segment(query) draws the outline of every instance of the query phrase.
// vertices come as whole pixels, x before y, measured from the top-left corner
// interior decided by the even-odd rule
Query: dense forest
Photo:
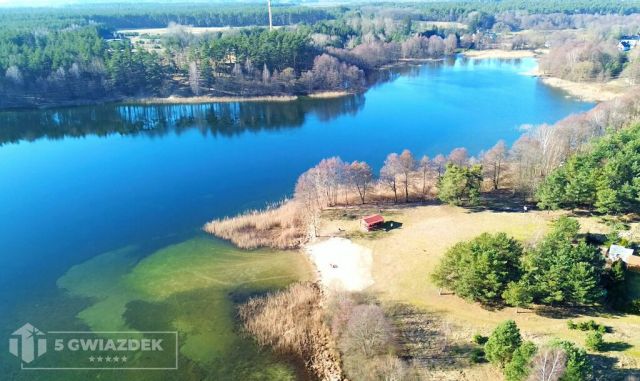
[[[640,9],[639,2],[613,3],[601,0],[545,1],[510,0],[502,2],[437,2],[425,4],[354,5],[335,7],[312,7],[284,5],[273,7],[275,30],[269,30],[266,6],[256,5],[165,4],[161,6],[146,4],[111,7],[104,5],[25,9],[8,7],[0,13],[0,108],[6,108],[89,103],[127,98],[206,95],[225,96],[287,95],[339,90],[357,92],[365,88],[371,73],[381,66],[408,59],[438,59],[464,49],[506,48],[513,49],[534,49],[551,45],[551,52],[542,62],[542,68],[547,74],[574,80],[605,80],[623,75],[634,81],[640,79],[640,61],[635,54],[622,54],[616,50],[614,41],[621,33],[637,33],[640,21],[633,13]],[[162,28],[162,32],[117,32],[122,28],[151,28]],[[581,29],[599,27],[590,35],[567,35],[565,31]],[[566,61],[566,56],[557,52],[574,51],[580,65]],[[190,27],[218,28],[195,34]],[[549,38],[547,31],[559,31]]]

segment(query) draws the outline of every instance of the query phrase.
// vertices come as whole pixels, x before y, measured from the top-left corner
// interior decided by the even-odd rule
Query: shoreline
[[[583,83],[570,81],[555,77],[538,75],[542,82],[547,85],[564,91],[572,97],[577,98],[583,101],[598,103],[601,102],[609,101],[623,94],[631,86],[620,85],[617,80],[602,83],[592,82]]]
[[[253,96],[249,97],[237,96],[200,96],[188,97],[170,96],[165,98],[161,97],[156,97],[126,99],[119,103],[130,104],[140,104],[144,105],[161,104],[194,104],[217,103],[253,102],[291,102],[299,99],[299,97],[294,95],[290,95],[288,96]]]
[[[339,98],[355,94],[353,92],[345,91],[322,91],[324,92],[320,92],[312,93],[303,97],[315,99],[328,99]]]
[[[564,91],[569,96],[580,100],[586,102],[598,103],[608,101],[624,94],[631,86],[624,83],[622,79],[611,80],[607,82],[575,82],[556,77],[545,75],[537,68],[521,74],[539,78],[541,82],[547,86]],[[516,50],[490,49],[488,50],[469,50],[462,52],[463,57],[473,59],[502,59],[537,58],[544,54],[544,51],[532,50]]]
[[[463,57],[474,59],[508,59],[531,58],[535,58],[540,54],[535,51],[531,50],[515,50],[493,49],[488,49],[486,50],[466,50],[461,53]]]
[[[541,82],[548,86],[564,91],[571,97],[587,102],[598,103],[612,100],[624,94],[632,86],[625,84],[623,79],[617,79],[604,82],[575,82],[552,76],[546,75],[540,72],[538,68],[522,74],[539,78]]]
[[[140,98],[126,99],[120,102],[126,104],[140,104],[144,105],[163,104],[198,104],[215,103],[266,102],[277,102],[284,103],[296,101],[303,98],[318,99],[331,99],[344,97],[355,94],[352,92],[342,90],[340,91],[325,91],[317,92],[306,95],[275,95],[253,96],[201,96],[185,97],[177,96]]]
[[[346,90],[337,90],[333,91],[321,91],[304,95],[277,95],[243,96],[232,95],[226,96],[183,96],[124,98],[115,97],[99,100],[61,102],[28,106],[15,106],[0,109],[0,111],[47,109],[57,107],[77,107],[106,104],[139,105],[167,105],[221,103],[257,103],[261,102],[282,103],[292,102],[302,99],[335,99],[355,94],[357,92]],[[540,78],[544,84],[565,91],[572,97],[588,102],[601,102],[610,100],[623,94],[631,86],[618,79],[602,83],[598,82],[574,82],[555,77],[547,76],[539,72],[537,68],[523,74]],[[510,50],[498,49],[476,50],[471,49],[460,52],[459,56],[470,59],[508,59],[537,58],[545,54],[545,50]],[[445,60],[445,58],[409,59],[402,58],[393,63],[385,65],[376,70],[381,70],[406,65],[417,65]],[[367,91],[372,87],[367,85],[363,92]]]

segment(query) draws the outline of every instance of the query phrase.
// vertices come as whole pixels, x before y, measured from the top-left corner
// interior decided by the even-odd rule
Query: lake
[[[2,342],[27,321],[44,331],[63,330],[178,330],[180,339],[179,371],[102,372],[103,380],[292,380],[306,377],[292,361],[260,349],[237,333],[234,306],[248,297],[313,277],[313,270],[299,253],[262,250],[247,252],[201,233],[200,228],[207,220],[261,207],[290,195],[298,175],[325,157],[339,155],[345,160],[367,160],[377,171],[388,153],[408,148],[417,156],[447,153],[457,147],[466,147],[473,155],[503,139],[511,144],[521,133],[521,124],[552,123],[568,115],[591,108],[593,104],[577,101],[525,74],[537,65],[534,60],[477,60],[459,59],[391,69],[381,73],[382,79],[366,93],[334,99],[305,99],[284,103],[233,103],[190,105],[108,105],[0,113],[0,334]],[[2,350],[0,354],[0,372],[11,380],[83,380],[97,378],[96,371],[21,372],[19,360]]]

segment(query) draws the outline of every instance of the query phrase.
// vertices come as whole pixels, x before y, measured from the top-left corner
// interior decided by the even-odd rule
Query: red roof
[[[384,219],[381,215],[377,214],[373,214],[375,215],[366,216],[362,219],[368,226],[372,225],[385,222],[384,221]]]

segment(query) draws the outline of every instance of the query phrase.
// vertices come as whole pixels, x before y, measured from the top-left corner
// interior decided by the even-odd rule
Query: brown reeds
[[[298,247],[307,240],[307,230],[298,203],[292,199],[269,207],[264,210],[255,210],[233,217],[215,220],[206,224],[203,229],[207,232],[221,238],[229,240],[237,246],[246,249],[254,249],[260,247],[268,247],[280,249],[292,249]]]
[[[342,374],[338,352],[332,338],[330,330],[323,318],[323,310],[321,306],[323,296],[320,287],[316,284],[307,282],[294,284],[287,289],[258,298],[253,298],[239,308],[239,314],[244,326],[245,331],[255,338],[259,345],[268,346],[277,352],[297,356],[303,360],[308,370],[322,380],[342,380]]]

